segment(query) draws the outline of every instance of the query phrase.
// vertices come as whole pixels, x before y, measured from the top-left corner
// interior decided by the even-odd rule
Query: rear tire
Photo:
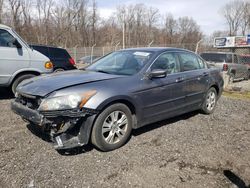
[[[110,106],[103,110],[97,118],[94,124],[92,132],[91,139],[92,144],[96,146],[99,149],[103,151],[110,151],[118,148],[125,144],[129,138],[132,130],[132,117],[130,109],[125,105],[120,103],[118,103]]]
[[[203,102],[202,107],[202,112],[206,114],[210,114],[214,112],[217,102],[217,95],[218,97],[216,89],[213,87],[212,87],[207,91],[206,96]]]
[[[17,87],[23,80],[31,78],[37,76],[33,74],[24,74],[26,75],[22,75],[16,78],[12,84],[11,88],[14,95],[15,95],[16,89]]]

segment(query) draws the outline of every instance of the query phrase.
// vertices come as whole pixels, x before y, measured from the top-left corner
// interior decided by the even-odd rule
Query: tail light
[[[70,58],[69,61],[72,65],[75,65],[76,64],[73,58]]]
[[[223,64],[223,71],[228,71],[228,65],[227,64]]]

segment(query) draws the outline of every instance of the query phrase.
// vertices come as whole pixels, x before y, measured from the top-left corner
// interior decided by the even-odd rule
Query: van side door
[[[21,46],[17,47],[14,43],[15,40],[17,40],[9,31],[4,29],[0,29],[0,85],[4,86],[8,86],[10,85],[11,77],[13,76],[16,71],[29,67],[29,62],[30,64],[29,57],[29,53],[26,46],[22,46],[22,43],[19,40],[19,43]]]

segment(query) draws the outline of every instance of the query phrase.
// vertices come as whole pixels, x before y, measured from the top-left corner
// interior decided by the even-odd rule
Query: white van
[[[53,65],[47,57],[37,51],[32,49],[16,32],[9,27],[4,25],[0,24],[0,86],[6,87],[10,86],[14,94],[18,84],[25,79],[27,79],[39,75],[46,73],[49,73],[53,71]]]

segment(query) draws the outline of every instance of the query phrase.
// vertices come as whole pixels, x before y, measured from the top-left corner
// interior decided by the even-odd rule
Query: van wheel
[[[217,104],[217,92],[215,88],[213,87],[212,87],[207,91],[206,96],[203,102],[202,107],[202,112],[206,114],[210,114],[214,112],[216,104]]]
[[[103,151],[110,151],[118,148],[125,144],[128,139],[130,136],[132,129],[132,117],[130,109],[125,105],[120,103],[118,103],[110,106],[103,110],[97,118],[94,124],[91,137],[91,142],[99,149]]]
[[[33,74],[24,74],[26,75],[22,75],[16,78],[12,84],[11,88],[13,93],[14,94],[15,94],[17,86],[24,80],[27,79],[37,76]]]

